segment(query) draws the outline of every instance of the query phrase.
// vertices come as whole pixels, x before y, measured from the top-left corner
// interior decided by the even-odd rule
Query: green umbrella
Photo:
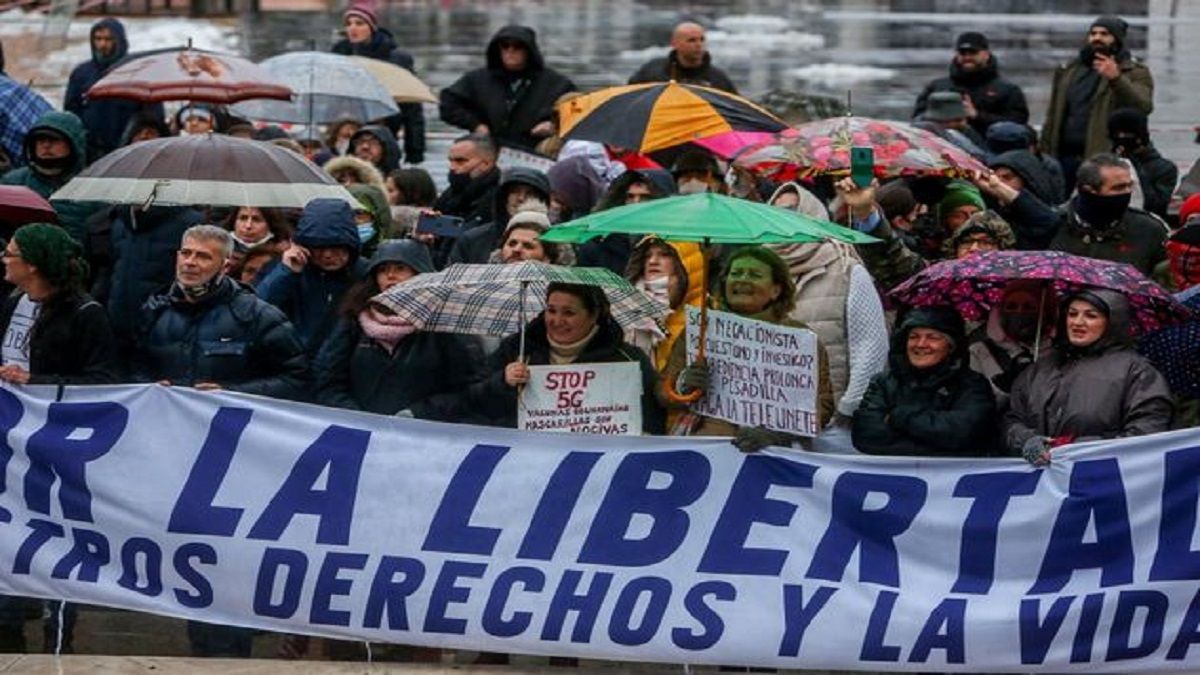
[[[560,243],[582,243],[594,238],[612,234],[651,235],[667,240],[717,244],[807,243],[834,240],[852,244],[874,243],[875,238],[828,221],[820,220],[792,211],[735,198],[709,193],[703,193],[654,200],[598,212],[553,228],[539,238],[544,241]]]
[[[703,244],[704,266],[708,267],[708,246],[714,244],[813,243],[832,240],[853,244],[874,243],[877,239],[837,224],[776,207],[710,193],[703,193],[654,200],[595,213],[551,229],[539,237],[544,241],[559,243],[579,243],[610,234],[646,235],[674,241],[698,242]],[[706,283],[701,307],[698,361],[704,360],[708,299]],[[703,395],[699,390],[684,396],[675,391],[672,383],[667,383],[668,397],[683,403],[693,403]]]

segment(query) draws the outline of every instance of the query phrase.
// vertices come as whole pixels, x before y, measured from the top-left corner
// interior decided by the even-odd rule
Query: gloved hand
[[[1050,459],[1051,447],[1048,439],[1041,436],[1034,436],[1027,440],[1022,447],[1022,456],[1026,461],[1035,466],[1044,466],[1050,464]]]
[[[742,426],[737,429],[732,443],[741,451],[745,453],[755,453],[768,446],[778,446],[789,447],[793,437],[788,433],[769,430],[763,427],[750,427]]]
[[[681,393],[688,393],[692,391],[706,391],[710,383],[710,372],[706,363],[698,361],[684,368],[680,373],[677,379],[676,384],[677,390]]]

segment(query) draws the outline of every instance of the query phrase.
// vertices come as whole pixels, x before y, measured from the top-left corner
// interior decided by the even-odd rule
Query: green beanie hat
[[[982,196],[975,186],[964,181],[952,181],[946,186],[943,198],[938,204],[938,214],[945,214],[965,205],[974,205],[980,210],[987,209]]]
[[[13,236],[23,260],[36,268],[51,286],[57,290],[72,288],[83,288],[89,273],[89,268],[83,257],[82,248],[66,230],[59,226],[45,223],[32,223],[19,228]]]

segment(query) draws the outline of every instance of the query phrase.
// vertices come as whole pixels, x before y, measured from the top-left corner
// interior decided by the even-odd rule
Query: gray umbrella
[[[257,120],[305,124],[322,124],[345,118],[369,121],[396,114],[398,110],[392,96],[383,84],[352,58],[335,54],[308,51],[287,53],[268,58],[260,63],[274,80],[291,88],[296,93],[291,102],[264,100],[245,101],[232,106],[233,111],[240,116]]]
[[[165,138],[137,143],[115,151],[90,166],[52,195],[53,200],[97,201],[117,204],[285,207],[301,208],[311,199],[322,197],[340,198],[353,205],[358,203],[349,192],[318,167],[291,150],[268,143],[241,139],[218,134]]]

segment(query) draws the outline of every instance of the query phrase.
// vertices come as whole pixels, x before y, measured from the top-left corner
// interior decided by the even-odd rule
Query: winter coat
[[[711,56],[706,50],[701,65],[695,68],[688,68],[679,63],[675,49],[671,50],[668,55],[650,60],[642,65],[629,79],[628,84],[675,81],[679,83],[699,85],[723,90],[734,94],[738,93],[735,85],[725,72],[711,63]]]
[[[44,114],[34,126],[27,132],[24,147],[25,165],[3,175],[0,184],[26,186],[46,199],[84,169],[87,163],[87,133],[78,117],[70,112],[51,111]],[[48,129],[64,135],[69,141],[75,162],[73,166],[59,174],[52,176],[41,173],[31,163],[35,156],[33,137],[39,129]],[[101,203],[54,200],[52,204],[58,218],[58,223],[80,242],[83,238],[85,221],[90,216],[104,207]]]
[[[316,355],[336,322],[335,310],[343,294],[365,274],[367,263],[359,257],[360,245],[356,225],[352,217],[348,217],[349,209],[342,209],[339,202],[329,201],[315,205],[310,203],[299,221],[293,240],[296,244],[310,248],[321,247],[344,247],[352,252],[346,267],[332,272],[325,272],[310,262],[298,273],[279,263],[267,273],[257,286],[258,296],[282,310],[295,327],[295,331],[309,355]]]
[[[1167,236],[1167,228],[1160,220],[1138,209],[1129,208],[1122,219],[1109,229],[1099,230],[1082,223],[1076,215],[1072,201],[1061,212],[1061,223],[1048,248],[1054,250],[1110,261],[1129,263],[1147,276],[1151,275],[1156,265],[1166,258],[1165,244]]]
[[[393,132],[386,127],[372,125],[361,128],[351,136],[349,147],[354,148],[358,140],[368,136],[373,137],[379,141],[383,149],[383,154],[379,163],[373,166],[384,176],[399,168],[402,158],[402,153]]]
[[[301,399],[309,383],[308,364],[302,344],[281,311],[256,297],[253,290],[224,276],[210,295],[196,303],[188,302],[176,288],[151,298],[142,308],[134,376],[140,381],[152,382],[169,379],[173,385],[192,386],[199,382],[214,382],[228,390],[277,398]]]
[[[1121,75],[1111,82],[1102,77],[1092,95],[1086,135],[1086,143],[1082,157],[1086,158],[1101,152],[1109,152],[1111,144],[1107,132],[1108,117],[1116,109],[1130,107],[1135,108],[1148,115],[1153,111],[1153,78],[1147,66],[1132,57],[1126,51],[1117,57]],[[1051,93],[1041,137],[1041,146],[1044,151],[1056,156],[1063,156],[1062,144],[1068,101],[1068,92],[1075,77],[1090,66],[1077,59],[1059,67],[1054,76]]]
[[[934,92],[951,91],[969,94],[978,116],[968,121],[972,128],[981,135],[986,133],[988,126],[999,121],[1009,121],[1024,124],[1028,121],[1029,113],[1024,94],[1021,87],[999,76],[997,59],[993,54],[984,68],[976,71],[964,71],[954,59],[951,63],[948,76],[936,79],[929,83],[918,97],[913,113],[913,119],[918,118],[927,108],[928,97]]]
[[[332,158],[323,165],[322,169],[331,176],[338,172],[347,171],[352,172],[356,182],[373,186],[381,190],[386,194],[386,185],[383,174],[373,165],[355,156],[346,155]]]
[[[372,185],[358,184],[347,186],[347,190],[358,200],[368,204],[372,213],[372,220],[371,224],[374,230],[370,238],[364,241],[360,238],[360,255],[366,259],[373,255],[379,243],[385,240],[394,238],[395,234],[392,219],[391,209],[385,193]]]
[[[1144,198],[1143,209],[1162,218],[1167,218],[1167,209],[1179,178],[1179,172],[1175,163],[1164,158],[1154,146],[1147,146],[1134,151],[1128,158],[1135,167]]]
[[[957,337],[948,330],[913,320],[923,310],[913,310],[894,333],[889,357],[890,369],[873,377],[854,415],[852,426],[852,440],[856,449],[867,454],[925,456],[985,456],[991,453],[991,440],[994,436],[995,401],[987,378],[969,369],[965,343],[959,327]],[[932,327],[957,338],[954,350],[946,361],[927,369],[914,369],[909,362],[906,345],[908,333],[919,324],[924,327]]]
[[[637,362],[640,368],[642,379],[642,393],[641,400],[644,434],[662,434],[664,430],[663,412],[656,399],[657,375],[647,356],[639,350],[623,342],[621,327],[613,319],[609,318],[601,323],[596,334],[575,360],[575,364]],[[461,402],[462,410],[473,411],[486,416],[494,426],[515,428],[517,421],[517,389],[508,385],[504,379],[505,367],[519,358],[520,334],[514,334],[504,339],[489,359],[485,379],[468,388]],[[525,333],[525,353],[528,365],[550,365],[550,349],[543,317],[539,315],[527,325]]]
[[[332,50],[336,54],[362,56],[392,63],[406,69],[415,75],[414,60],[410,54],[398,48],[392,35],[387,29],[378,28],[373,31],[370,41],[360,44],[356,44],[344,39],[334,44]],[[383,121],[395,136],[402,126],[404,130],[404,155],[410,164],[419,164],[423,162],[425,149],[425,122],[423,105],[419,102],[398,104],[399,112]]]
[[[1097,342],[1081,350],[1068,345],[1063,321],[1060,317],[1054,352],[1025,369],[1013,385],[1009,409],[1004,418],[1006,443],[1010,453],[1020,455],[1025,441],[1035,436],[1058,438],[1075,442],[1111,438],[1139,436],[1169,430],[1173,408],[1169,386],[1160,373],[1130,346],[1128,303],[1122,295],[1109,291],[1093,291],[1110,305],[1108,329]]]
[[[481,124],[486,124],[492,137],[501,144],[531,149],[541,140],[528,133],[535,125],[552,119],[555,103],[559,97],[577,89],[571,80],[545,65],[533,29],[521,26],[506,26],[496,33],[487,45],[487,66],[467,72],[450,86],[441,91],[439,110],[442,121],[453,126],[472,131]],[[509,73],[503,68],[499,47],[500,41],[518,41],[526,46],[528,57],[526,68],[519,73]]]
[[[132,207],[113,207],[108,218],[95,220],[96,229],[89,232],[89,240],[93,245],[107,234],[112,256],[111,272],[107,286],[106,304],[120,351],[126,355],[133,342],[140,308],[153,294],[161,292],[171,284],[175,277],[176,252],[181,245],[183,233],[192,226],[202,223],[204,218],[200,211],[188,208],[152,206],[144,212]]]
[[[101,28],[108,28],[115,38],[116,50],[112,56],[102,60],[93,50],[91,59],[77,66],[70,74],[64,98],[63,109],[79,116],[88,133],[88,143],[89,159],[93,161],[123,145],[122,139],[128,120],[140,113],[151,114],[161,121],[166,117],[162,103],[146,104],[121,98],[86,100],[85,95],[88,90],[108,73],[110,69],[124,58],[129,50],[124,25],[115,18],[107,17],[96,22],[91,28],[89,39]]]
[[[28,335],[30,384],[94,385],[116,383],[120,380],[115,339],[107,314],[100,304],[85,294],[56,294],[44,303]],[[0,337],[6,333],[17,305],[24,293],[16,293],[7,297],[0,307]]]
[[[467,263],[480,264],[487,263],[491,253],[499,247],[510,216],[507,211],[506,200],[512,186],[519,183],[527,185],[538,191],[542,199],[548,203],[550,191],[550,184],[545,174],[539,170],[522,167],[514,167],[503,172],[498,187],[493,196],[491,222],[477,226],[464,232],[457,240],[450,251],[446,264]]]
[[[607,268],[617,274],[624,274],[630,256],[639,237],[623,234],[613,234],[591,240],[577,247],[577,260],[579,266]],[[661,169],[648,169],[646,170],[628,170],[612,182],[605,194],[596,205],[595,211],[601,211],[625,205],[626,194],[630,186],[637,181],[647,183],[652,189],[656,198],[669,196],[675,193],[675,183],[670,173]]]
[[[1020,177],[1024,184],[1024,189],[1030,192],[1046,205],[1055,206],[1061,203],[1064,199],[1060,185],[1056,184],[1053,176],[1048,172],[1044,163],[1032,153],[1027,150],[1009,150],[995,156],[988,164],[988,168],[1007,167]]]
[[[339,321],[314,363],[318,402],[329,406],[389,415],[408,409],[418,418],[450,422],[462,422],[452,404],[461,391],[481,378],[484,357],[478,341],[468,336],[419,331],[402,338],[392,354],[378,342],[365,334],[356,320],[344,318]]]

